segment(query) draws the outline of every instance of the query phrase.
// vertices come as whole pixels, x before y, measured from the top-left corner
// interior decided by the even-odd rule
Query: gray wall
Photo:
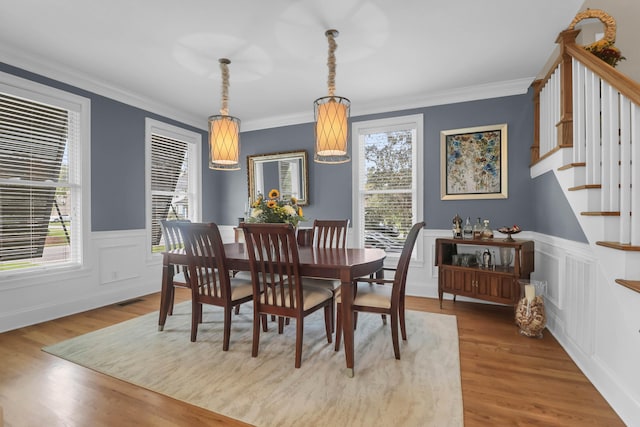
[[[357,121],[420,113],[424,116],[424,217],[430,229],[449,229],[454,215],[489,218],[494,229],[503,225],[519,224],[524,230],[532,230],[572,240],[587,241],[551,173],[533,180],[529,177],[529,154],[533,133],[533,106],[531,91],[524,95],[497,98],[351,118]],[[351,163],[336,165],[317,164],[313,162],[313,127],[311,123],[241,133],[242,166],[240,171],[214,171],[207,168],[208,159],[206,132],[161,116],[1,63],[1,71],[84,96],[91,99],[92,117],[91,127],[92,231],[141,229],[145,227],[144,162],[144,140],[145,118],[149,117],[201,133],[203,138],[203,221],[214,221],[220,224],[235,224],[243,212],[248,197],[246,155],[306,149],[309,155],[310,205],[305,208],[305,216],[311,221],[315,218],[351,218]],[[509,197],[503,200],[440,201],[440,131],[501,123],[508,123],[508,175]]]

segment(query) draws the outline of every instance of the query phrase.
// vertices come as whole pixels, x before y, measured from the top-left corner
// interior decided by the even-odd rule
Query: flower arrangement
[[[588,9],[578,13],[568,27],[569,30],[573,30],[578,23],[583,20],[593,18],[599,19],[605,27],[604,37],[591,44],[584,46],[584,49],[590,52],[613,67],[614,67],[621,61],[626,59],[618,48],[614,46],[616,35],[616,22],[614,18],[602,10],[598,9]]]
[[[621,53],[621,51],[610,42],[604,39],[602,39],[585,47],[586,50],[592,53],[610,65],[614,67],[621,61],[626,59]]]
[[[296,227],[300,221],[307,221],[304,217],[302,208],[298,206],[296,197],[292,197],[288,200],[284,200],[280,199],[280,192],[276,189],[272,189],[268,194],[268,198],[265,199],[260,193],[257,199],[251,205],[251,215],[247,222],[258,223],[289,223]]]

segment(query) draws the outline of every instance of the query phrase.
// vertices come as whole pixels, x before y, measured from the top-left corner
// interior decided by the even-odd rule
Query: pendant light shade
[[[329,95],[318,99],[314,103],[315,133],[315,148],[314,161],[319,163],[338,164],[350,161],[349,148],[349,131],[348,120],[350,112],[350,101],[346,98],[334,95],[335,89],[335,51],[337,47],[335,40],[338,34],[338,30],[329,30],[325,33],[329,42],[329,57],[328,61],[329,71],[328,85]]]
[[[230,61],[224,57],[219,60],[222,73],[222,107],[219,115],[213,115],[208,118],[209,136],[209,168],[216,170],[239,170],[240,136],[239,138],[240,122],[238,118],[228,115],[228,94],[229,78],[228,65]]]

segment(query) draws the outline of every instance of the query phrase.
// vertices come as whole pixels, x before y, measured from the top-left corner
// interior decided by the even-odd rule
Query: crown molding
[[[76,71],[17,52],[4,46],[0,46],[0,55],[4,63],[72,86],[84,90],[166,117],[175,120],[202,130],[207,130],[207,121],[188,113],[171,107],[165,104],[115,86],[106,81],[100,80]]]
[[[175,120],[207,132],[206,119],[169,106],[163,103],[117,87],[105,81],[25,55],[0,45],[0,53],[5,63],[60,82]],[[477,86],[456,88],[437,92],[421,94],[410,98],[406,97],[365,104],[352,103],[352,117],[405,110],[507,96],[525,94],[535,77],[492,83]],[[313,122],[313,114],[311,110],[301,113],[266,117],[255,120],[242,121],[242,132],[287,126]]]
[[[354,117],[420,108],[486,99],[525,94],[534,80],[534,77],[486,84],[482,85],[456,88],[444,91],[424,94],[409,98],[405,97],[393,100],[385,99],[383,103],[373,103],[363,104],[352,103],[351,117]],[[299,114],[267,117],[263,119],[244,122],[242,132],[247,131],[278,127],[313,122],[313,116],[311,112]]]

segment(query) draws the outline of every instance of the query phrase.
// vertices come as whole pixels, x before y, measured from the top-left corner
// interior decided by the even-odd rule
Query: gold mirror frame
[[[305,206],[309,204],[308,169],[308,156],[306,150],[296,151],[280,152],[247,156],[248,191],[248,195],[251,202],[255,201],[259,192],[266,196],[271,189],[276,188],[280,191],[282,197],[290,197],[287,191],[280,186],[280,176],[277,177],[278,183],[277,188],[274,183],[270,184],[264,182],[264,176],[260,174],[261,169],[268,165],[275,164],[271,167],[277,168],[279,175],[280,167],[279,162],[286,161],[296,161],[299,168],[298,181],[298,189],[293,194],[298,200],[298,205]],[[265,185],[270,188],[257,188],[260,181]]]

